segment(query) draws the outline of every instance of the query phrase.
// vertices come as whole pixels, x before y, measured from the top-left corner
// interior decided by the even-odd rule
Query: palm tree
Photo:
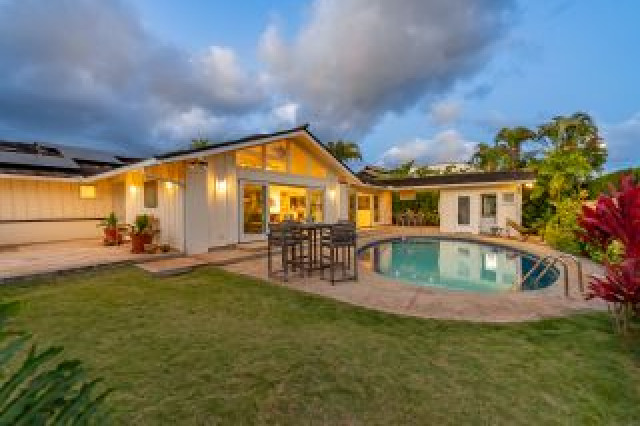
[[[606,146],[599,134],[598,128],[591,116],[583,112],[578,112],[568,116],[556,116],[549,122],[538,127],[538,139],[546,142],[552,149],[568,151],[580,151],[585,155],[593,169],[597,171],[601,170],[606,161],[607,153]]]
[[[481,143],[477,145],[476,150],[471,159],[471,163],[481,170],[489,172],[499,170],[505,162],[505,152],[498,147],[489,145],[485,143]]]
[[[495,144],[497,148],[503,151],[506,162],[506,168],[509,170],[516,170],[524,166],[526,162],[526,159],[523,153],[522,147],[525,142],[534,140],[537,135],[534,131],[522,126],[512,128],[504,127],[498,133],[495,138]],[[528,156],[534,155],[530,151],[527,155]]]
[[[356,160],[362,160],[362,156],[359,147],[358,143],[342,140],[338,140],[326,143],[326,147],[339,161],[346,162]]]
[[[407,162],[400,165],[395,168],[388,171],[389,176],[395,178],[401,178],[408,177],[412,176],[412,175],[415,170],[414,166],[416,161],[411,160]]]

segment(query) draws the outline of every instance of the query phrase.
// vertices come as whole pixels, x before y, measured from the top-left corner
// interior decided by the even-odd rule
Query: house
[[[7,143],[4,150],[0,147],[0,245],[99,236],[98,221],[113,210],[123,222],[132,223],[137,215],[144,213],[155,215],[160,225],[159,241],[187,253],[205,252],[212,248],[264,239],[269,223],[287,219],[323,221],[351,220],[361,227],[392,224],[392,192],[407,196],[425,189],[440,189],[441,230],[448,232],[479,232],[486,226],[504,226],[507,217],[520,221],[522,185],[533,183],[533,176],[526,172],[498,173],[475,173],[377,181],[360,178],[330,153],[307,128],[303,126],[275,133],[254,135],[201,148],[175,151],[142,160],[125,158],[98,151],[60,146]]]

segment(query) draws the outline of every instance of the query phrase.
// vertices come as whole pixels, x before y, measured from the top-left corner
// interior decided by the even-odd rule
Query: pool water
[[[441,288],[452,290],[487,293],[513,291],[534,290],[547,287],[554,283],[558,277],[559,271],[555,268],[551,268],[538,280],[541,267],[521,286],[517,285],[538,260],[536,256],[502,247],[474,242],[439,238],[411,237],[386,240],[364,248],[360,253],[360,259],[375,272],[385,276],[416,285]]]

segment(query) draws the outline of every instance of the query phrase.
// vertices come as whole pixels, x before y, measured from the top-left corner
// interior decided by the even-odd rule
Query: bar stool
[[[283,272],[284,281],[288,281],[289,265],[294,273],[296,269],[300,264],[299,257],[303,250],[303,242],[300,236],[300,231],[296,229],[295,225],[291,222],[286,221],[281,223],[274,223],[269,225],[269,231],[267,239],[268,275],[269,277],[273,276],[275,272]],[[273,264],[272,255],[274,247],[281,249],[281,257],[282,269],[278,271],[273,271]]]
[[[341,280],[358,280],[358,269],[356,255],[356,249],[357,235],[354,223],[342,223],[331,226],[328,230],[324,232],[321,238],[320,245],[321,278],[324,279],[324,270],[328,267],[330,275],[330,281],[333,286],[336,282],[335,275],[335,268],[340,266],[342,270],[342,275]],[[351,250],[353,250],[353,266],[351,263]],[[346,273],[351,270],[350,274]]]

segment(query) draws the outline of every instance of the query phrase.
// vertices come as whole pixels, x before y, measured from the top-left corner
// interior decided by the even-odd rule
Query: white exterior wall
[[[522,195],[521,186],[517,184],[497,184],[484,186],[451,188],[443,189],[440,190],[439,208],[440,220],[440,231],[457,233],[462,232],[477,234],[482,230],[481,221],[481,196],[484,194],[497,194],[497,218],[496,225],[507,230],[506,221],[509,218],[520,224],[522,211]],[[470,196],[470,225],[458,225],[458,196]],[[505,203],[503,199],[503,193],[514,193],[514,203]],[[509,230],[510,234],[514,234],[514,230]]]
[[[145,177],[142,173],[127,173],[125,180],[126,184],[126,223],[133,224],[137,215],[144,214],[152,215],[159,220],[160,233],[157,237],[157,241],[163,244],[167,244],[179,250],[184,250],[184,209],[185,207],[183,199],[184,193],[184,186],[174,183],[170,184],[163,180],[158,180],[158,206],[155,208],[144,208],[143,186]]]
[[[111,184],[106,181],[96,182],[96,199],[80,199],[78,182],[32,178],[0,178],[0,245],[8,245],[67,240],[79,238],[96,238],[103,234],[96,224],[112,210]]]

